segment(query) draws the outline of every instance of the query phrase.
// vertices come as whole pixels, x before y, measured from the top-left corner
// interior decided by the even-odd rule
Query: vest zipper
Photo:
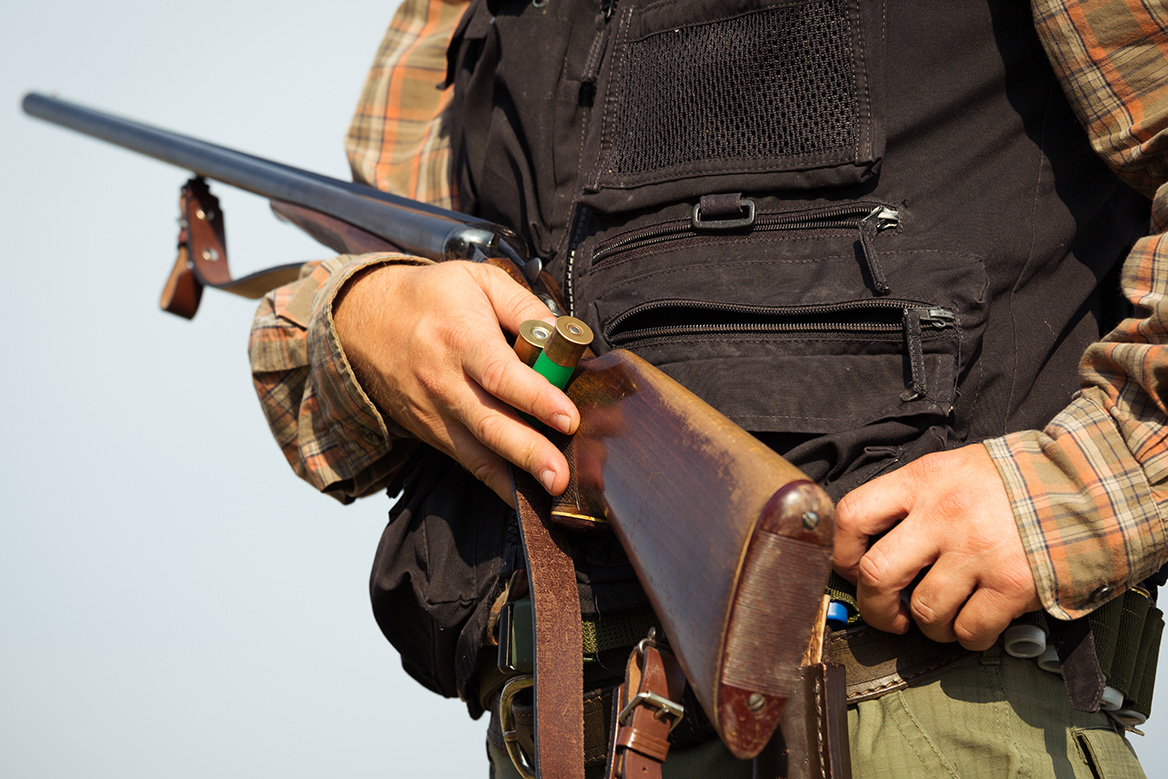
[[[838,229],[853,229],[858,231],[863,256],[876,292],[884,296],[891,291],[873,245],[873,238],[879,233],[899,226],[899,211],[881,204],[861,202],[847,205],[831,206],[805,211],[757,215],[746,233],[760,232]],[[717,230],[695,229],[694,220],[679,219],[629,232],[597,246],[593,254],[592,267],[598,267],[623,253],[677,240],[700,240],[719,234]]]
[[[925,305],[917,302],[886,299],[863,300],[840,303],[796,306],[757,306],[689,300],[661,300],[644,303],[614,318],[605,329],[606,338],[614,345],[634,340],[669,336],[739,332],[785,333],[805,332],[901,333],[906,331],[905,319],[911,318],[920,324],[915,331],[922,338],[925,328],[937,331],[957,326],[954,312],[942,307]],[[773,319],[787,319],[792,321],[719,322],[700,324],[686,324],[645,327],[614,335],[630,319],[657,310],[697,311]],[[874,309],[884,312],[901,312],[897,320],[877,321],[830,320],[831,315],[870,311]]]
[[[605,329],[605,337],[614,348],[634,341],[675,336],[720,335],[731,333],[767,333],[771,334],[827,332],[877,336],[901,334],[908,358],[909,382],[901,396],[901,401],[908,402],[927,396],[924,342],[930,335],[943,335],[942,331],[956,327],[956,315],[948,309],[904,300],[874,299],[872,300],[802,306],[755,306],[687,300],[661,300],[642,304],[616,317]],[[683,316],[685,312],[735,316],[772,321],[722,321],[706,323],[650,326],[617,333],[621,326],[638,316],[672,308]],[[856,314],[872,313],[877,321],[856,320]]]
[[[565,265],[564,281],[562,288],[568,315],[575,316],[575,308],[573,274],[576,254],[583,237],[582,233],[588,217],[588,206],[578,205],[574,214],[572,231],[570,236],[568,250]]]

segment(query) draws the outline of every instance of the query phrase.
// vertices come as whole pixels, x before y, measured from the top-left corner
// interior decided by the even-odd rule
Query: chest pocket
[[[585,204],[603,211],[641,209],[717,191],[801,189],[856,184],[876,174],[884,147],[884,127],[878,115],[882,34],[880,3],[863,0],[725,0],[693,2],[618,0],[607,34],[611,37],[599,76],[598,97],[585,152],[582,176]]]
[[[761,200],[745,224],[710,230],[681,207],[668,208],[654,220],[598,231],[581,244],[575,286],[581,314],[599,335],[597,349],[628,348],[667,373],[743,427],[759,435],[815,477],[834,481],[873,456],[888,462],[920,454],[903,449],[926,438],[934,449],[963,435],[954,425],[953,410],[959,391],[975,391],[966,374],[980,347],[987,311],[987,274],[981,257],[949,250],[923,250],[905,244],[900,234],[906,211],[878,202],[833,203],[788,212],[772,199]]]

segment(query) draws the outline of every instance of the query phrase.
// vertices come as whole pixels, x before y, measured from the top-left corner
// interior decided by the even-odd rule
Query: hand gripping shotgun
[[[831,559],[833,508],[827,495],[793,466],[665,374],[629,352],[616,350],[583,361],[565,389],[582,413],[578,432],[563,444],[572,468],[571,485],[542,521],[555,533],[608,528],[618,536],[655,608],[666,637],[700,703],[729,749],[738,757],[753,757],[767,744],[778,725],[787,699],[794,694],[804,654],[820,612]],[[31,115],[192,171],[196,177],[183,188],[179,259],[164,289],[163,307],[192,318],[203,287],[214,286],[255,298],[296,276],[296,266],[286,266],[234,280],[227,268],[222,216],[203,179],[215,180],[269,198],[274,211],[337,253],[400,251],[437,261],[462,260],[492,263],[532,290],[558,314],[563,311],[556,285],[519,236],[505,227],[345,181],[334,179],[38,94],[28,94],[22,106]],[[537,720],[536,770],[547,778],[561,775],[545,752],[558,752]],[[552,640],[540,640],[541,605],[535,600],[537,711],[543,711],[539,665]]]

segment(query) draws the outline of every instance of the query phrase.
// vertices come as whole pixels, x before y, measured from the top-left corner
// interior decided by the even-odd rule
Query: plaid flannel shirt
[[[1081,367],[1082,392],[1042,431],[1019,431],[984,442],[1005,483],[1045,608],[1059,618],[1079,617],[1158,569],[1168,558],[1164,518],[1168,512],[1168,229],[1168,16],[1160,6],[1138,0],[1032,0],[1035,25],[1063,87],[1098,152],[1129,183],[1154,198],[1152,232],[1135,246],[1123,269],[1123,290],[1138,312],[1085,353]],[[255,385],[274,434],[292,467],[315,487],[346,502],[389,485],[411,449],[410,439],[379,413],[357,382],[332,327],[332,306],[340,286],[362,267],[389,262],[426,262],[401,255],[379,254],[337,258],[305,267],[300,281],[269,293],[257,311],[250,347]],[[449,149],[441,116],[450,96],[437,88],[445,73],[445,48],[467,2],[405,0],[397,11],[367,81],[346,140],[355,180],[444,206],[453,205]]]

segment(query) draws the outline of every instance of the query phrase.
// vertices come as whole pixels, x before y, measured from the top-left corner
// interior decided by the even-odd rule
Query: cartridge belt
[[[1150,714],[1160,642],[1164,626],[1163,612],[1154,605],[1148,592],[1140,587],[1133,587],[1090,614],[1088,618],[1100,669],[1109,687],[1114,688],[1124,701],[1117,711],[1122,724],[1139,724]],[[914,625],[902,636],[885,633],[861,623],[829,635],[830,661],[844,666],[847,680],[847,700],[849,704],[871,699],[931,678],[980,654],[963,648],[957,643],[940,644],[929,639]],[[1017,620],[1015,624],[1033,624],[1048,632],[1045,615],[1034,612]],[[1058,671],[1057,658],[1050,664],[1036,656],[1044,670]]]

